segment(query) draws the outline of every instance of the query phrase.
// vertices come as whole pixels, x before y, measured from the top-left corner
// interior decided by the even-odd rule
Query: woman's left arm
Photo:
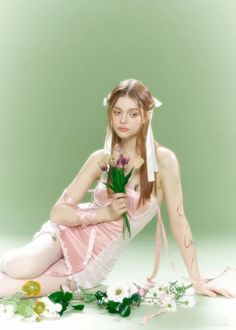
[[[168,213],[172,233],[178,245],[188,271],[191,281],[193,281],[193,286],[196,292],[202,294],[212,296],[216,296],[216,293],[228,297],[229,295],[226,290],[204,283],[204,279],[200,275],[198,262],[194,242],[192,236],[191,230],[184,212],[183,198],[180,169],[178,160],[174,152],[168,149],[161,150],[159,148],[159,159],[158,161],[160,169],[160,175],[161,185],[163,190],[164,200]]]

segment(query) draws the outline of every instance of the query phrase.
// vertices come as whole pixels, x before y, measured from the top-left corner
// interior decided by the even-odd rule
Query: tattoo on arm
[[[191,233],[189,224],[186,224],[186,227],[184,233],[184,245],[186,249],[188,249],[192,247],[194,247],[194,242],[191,237]],[[184,219],[184,215],[182,199],[180,200],[178,207],[177,205],[176,211],[180,221]],[[190,269],[194,268],[193,267],[194,260],[195,256],[195,252],[193,248],[193,254],[191,260]]]

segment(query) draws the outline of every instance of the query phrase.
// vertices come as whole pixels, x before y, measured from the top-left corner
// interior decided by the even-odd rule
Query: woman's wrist
[[[191,283],[196,286],[196,285],[200,285],[206,283],[206,279],[202,278],[190,278]]]

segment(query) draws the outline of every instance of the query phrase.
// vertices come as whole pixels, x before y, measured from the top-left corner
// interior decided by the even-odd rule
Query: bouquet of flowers
[[[44,319],[61,317],[67,311],[82,311],[84,308],[84,303],[95,303],[100,308],[105,308],[108,313],[118,314],[122,317],[128,317],[131,313],[132,307],[139,307],[143,305],[156,305],[160,310],[155,314],[145,314],[140,324],[145,324],[148,319],[166,312],[177,312],[177,305],[184,307],[195,307],[195,300],[190,296],[189,288],[191,288],[192,284],[185,286],[177,281],[166,284],[153,284],[151,288],[138,286],[135,282],[118,283],[108,286],[106,291],[87,292],[81,288],[76,291],[65,291],[61,286],[59,291],[54,292],[44,297],[36,297],[40,295],[41,287],[39,282],[27,280],[22,288],[22,292],[15,293],[12,297],[8,298],[0,299],[0,318],[9,319],[16,315],[21,316],[25,319],[36,321],[40,321]]]
[[[106,154],[102,157],[100,161],[98,162],[101,170],[107,172],[109,180],[110,180],[111,184],[104,182],[102,183],[107,186],[115,193],[125,193],[125,188],[132,173],[134,169],[138,169],[145,161],[140,157],[136,159],[130,172],[125,176],[124,170],[129,162],[130,158],[124,154],[119,154],[119,148],[117,144],[114,148],[114,151],[112,155]],[[129,233],[129,237],[131,237],[130,225],[128,216],[126,211],[123,215],[123,239],[125,236],[125,229],[127,228]]]

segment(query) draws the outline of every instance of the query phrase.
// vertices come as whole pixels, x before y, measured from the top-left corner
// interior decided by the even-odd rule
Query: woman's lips
[[[119,131],[128,131],[128,129],[126,128],[118,128]]]

